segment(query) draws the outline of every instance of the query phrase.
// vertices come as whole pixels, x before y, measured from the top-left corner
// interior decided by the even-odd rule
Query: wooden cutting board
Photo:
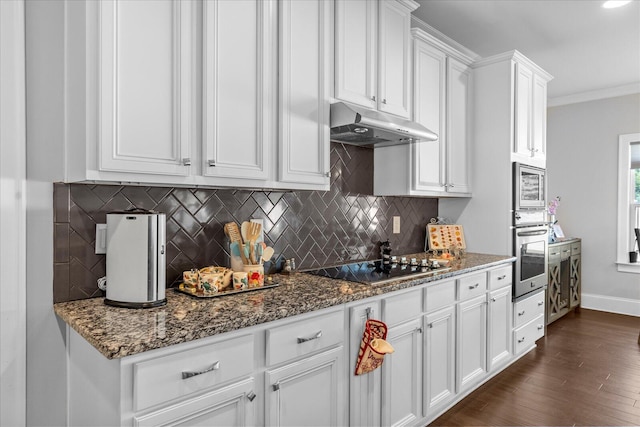
[[[426,230],[428,236],[429,248],[431,250],[445,250],[451,248],[452,246],[461,249],[466,249],[466,245],[464,237],[464,233],[462,225],[454,225],[428,224]]]

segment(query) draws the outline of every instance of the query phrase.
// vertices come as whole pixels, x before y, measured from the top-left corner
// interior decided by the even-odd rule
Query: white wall
[[[0,5],[0,426],[25,426],[26,372],[26,346],[25,333],[26,329],[25,232],[25,92],[24,0],[1,0]]]
[[[549,200],[559,194],[561,201],[557,216],[566,236],[582,237],[582,290],[584,307],[636,315],[640,316],[640,274],[619,273],[616,266],[617,230],[618,135],[640,132],[640,93],[612,98],[548,108],[547,161]]]
[[[33,28],[34,14],[43,14],[50,20],[64,19],[64,3],[56,1],[40,2],[37,8],[35,0],[26,1],[26,89],[27,135],[26,153],[27,167],[27,261],[27,411],[27,426],[58,426],[67,424],[67,370],[65,341],[66,325],[53,313],[53,182],[39,178],[46,174],[45,164],[35,162],[41,155],[33,150],[46,145],[61,146],[60,140],[64,137],[63,103],[59,94],[55,92],[64,76],[62,52],[63,34],[48,31],[45,27]],[[33,53],[45,41],[50,48],[48,58]],[[47,156],[51,165],[59,161],[55,156]],[[42,126],[51,121],[59,126]]]

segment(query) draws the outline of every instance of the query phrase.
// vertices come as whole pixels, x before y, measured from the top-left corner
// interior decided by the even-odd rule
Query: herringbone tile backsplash
[[[412,253],[423,250],[426,222],[437,215],[437,199],[372,196],[373,150],[333,143],[331,149],[331,186],[329,191],[255,191],[235,189],[204,189],[78,184],[54,184],[54,301],[59,302],[101,296],[95,281],[105,275],[105,255],[95,255],[95,223],[106,223],[106,213],[136,207],[155,210],[167,214],[167,287],[178,283],[184,270],[207,265],[228,265],[227,241],[222,226],[229,221],[241,222],[253,218],[263,218],[266,243],[274,247],[277,258],[295,258],[298,269],[316,267],[348,261],[378,258],[378,242],[389,238],[395,254]],[[401,215],[401,234],[393,235],[391,226],[393,215]]]

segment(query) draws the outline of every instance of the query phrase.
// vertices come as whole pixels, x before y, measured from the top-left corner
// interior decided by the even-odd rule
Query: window
[[[618,244],[617,257],[618,271],[640,273],[640,262],[629,263],[629,251],[639,250],[636,244],[636,237],[634,229],[640,228],[640,134],[628,134],[619,136],[619,161],[618,200]]]

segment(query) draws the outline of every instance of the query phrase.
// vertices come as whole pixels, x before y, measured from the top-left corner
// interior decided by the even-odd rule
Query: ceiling
[[[554,76],[548,87],[548,98],[565,97],[591,91],[601,91],[622,86],[640,87],[640,0],[616,9],[603,9],[601,0],[417,0],[420,6],[413,14],[424,22],[482,57],[489,56],[516,49]]]

